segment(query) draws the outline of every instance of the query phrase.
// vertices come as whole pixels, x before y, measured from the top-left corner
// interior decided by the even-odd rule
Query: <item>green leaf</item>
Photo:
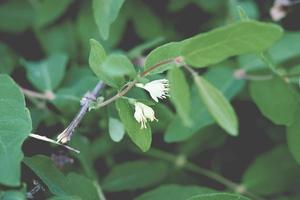
[[[49,189],[54,195],[61,196],[78,196],[86,200],[92,200],[99,199],[96,187],[94,183],[90,180],[83,176],[74,173],[70,173],[66,176],[55,167],[52,160],[47,157],[40,155],[38,155],[33,157],[24,159],[24,163],[46,184]],[[74,184],[79,183],[81,184]]]
[[[155,47],[160,44],[165,40],[162,36],[156,38],[143,42],[145,43],[140,44],[129,50],[129,52],[127,54],[129,58],[133,59],[138,57],[142,55],[147,50]]]
[[[203,101],[211,115],[212,115],[218,124],[231,135],[233,136],[237,136],[238,134],[238,123],[236,115],[234,110],[231,105],[228,101],[219,90],[204,78],[200,76],[194,75],[194,80],[198,88],[199,93]]]
[[[109,36],[109,32],[111,24],[115,21],[122,6],[124,2],[124,0],[93,0],[93,10],[95,21],[98,27],[98,29],[102,37],[106,40]]]
[[[5,185],[12,186],[20,186],[21,161],[23,158],[23,154],[21,150],[22,144],[32,130],[32,126],[29,112],[25,105],[25,100],[23,95],[16,83],[12,80],[9,76],[0,74],[0,122],[1,120],[0,127],[0,183]]]
[[[242,12],[247,15],[244,17],[251,19],[258,19],[260,14],[259,11],[258,7],[255,1],[251,0],[243,0],[245,1],[237,0],[231,0],[228,4],[229,15],[230,18],[236,20],[240,20],[240,14],[239,12],[242,8]]]
[[[76,133],[72,138],[72,139],[70,142],[70,146],[80,150],[80,153],[76,153],[72,152],[73,157],[77,158],[87,177],[88,177],[91,179],[95,179],[96,175],[93,164],[93,157],[91,154],[91,143],[87,138],[83,136],[78,133]]]
[[[194,85],[191,89],[191,108],[193,108],[190,118],[192,121],[192,126],[188,127],[184,125],[180,117],[176,116],[174,120],[170,123],[167,129],[164,139],[167,142],[176,142],[185,140],[189,138],[199,130],[206,126],[214,123],[214,120],[209,113],[206,106],[204,105],[203,101],[198,94],[197,87]],[[234,78],[233,74],[233,70],[228,66],[224,66],[220,67],[216,67],[210,68],[208,72],[203,76],[213,84],[225,95],[227,99],[231,99],[243,88],[245,81],[243,80],[238,80]]]
[[[26,200],[26,197],[24,193],[19,191],[7,191],[3,193],[2,194],[0,190],[0,199],[3,200]]]
[[[0,29],[1,31],[17,33],[18,32],[22,32],[29,28],[33,23],[34,17],[34,13],[32,8],[29,3],[30,2],[24,1],[14,0],[10,0],[5,3],[1,3],[0,8]]]
[[[287,143],[290,151],[295,160],[300,164],[300,116],[299,118],[300,114],[299,109],[298,107],[298,111],[294,121],[288,128],[287,126]]]
[[[47,200],[83,200],[83,199],[77,196],[56,196],[54,197],[53,197]]]
[[[276,124],[281,125],[290,125],[294,122],[296,112],[299,105],[299,101],[296,97],[296,93],[291,86],[279,77],[274,77],[273,79],[266,81],[254,81],[250,83],[250,93],[253,100],[258,107],[262,113],[266,117]]]
[[[153,190],[147,192],[137,197],[135,200],[175,200],[173,199],[180,200],[186,200],[186,199],[195,195],[212,193],[214,190],[207,188],[196,186],[187,186],[175,185],[171,184],[173,185],[164,185],[157,188]]]
[[[216,14],[222,11],[227,3],[226,1],[212,0],[209,1],[205,0],[191,0],[200,7],[207,12]]]
[[[74,58],[79,55],[77,54],[78,48],[76,42],[76,36],[73,24],[69,21],[66,21],[65,23],[55,26],[47,28],[34,30],[44,51],[49,55],[56,53],[64,53],[69,55],[70,57]]]
[[[90,44],[91,48],[89,58],[89,64],[94,73],[101,79],[103,80],[108,79],[103,75],[102,74],[102,68],[101,66],[104,61],[105,61],[106,57],[106,53],[104,49],[101,44],[97,41],[93,39],[90,39]]]
[[[150,9],[150,7],[141,1],[129,1],[131,2],[126,2],[130,4],[131,12],[130,11],[132,21],[136,32],[138,36],[145,40],[153,39],[153,38],[161,36],[164,36],[167,28],[165,24],[163,24],[159,17]]]
[[[65,73],[65,69],[67,64],[68,58],[65,54],[53,54],[46,59],[38,62],[23,61],[23,63],[25,67],[27,72],[27,76],[30,82],[38,89],[45,92],[46,91],[52,91],[59,85],[63,78]]]
[[[90,50],[89,39],[93,38],[100,42],[105,48],[109,50],[110,49],[119,43],[122,38],[124,32],[126,28],[128,17],[127,11],[122,8],[117,19],[115,21],[111,26],[110,35],[108,40],[103,40],[98,30],[96,23],[95,23],[91,5],[89,1],[85,1],[88,2],[81,6],[79,13],[79,16],[77,17],[76,26],[79,38],[78,39],[80,43],[81,51],[81,55],[84,60],[87,58]]]
[[[242,180],[243,184],[248,190],[256,193],[262,195],[268,195],[276,193],[281,193],[287,191],[297,183],[299,183],[300,170],[299,166],[292,157],[289,152],[288,148],[284,144],[276,147],[270,151],[263,154],[256,158],[252,164],[248,168],[243,176]]]
[[[190,126],[191,125],[191,121],[189,117],[190,115],[190,99],[189,86],[185,77],[184,73],[178,68],[172,68],[168,73],[168,79],[170,83],[170,98],[172,102],[175,106],[177,112],[183,121],[183,122],[186,126]]]
[[[71,0],[44,0],[42,1],[31,1],[33,6],[35,10],[35,25],[38,27],[46,26],[55,20],[61,15],[62,15],[67,8],[73,1]]]
[[[300,55],[300,46],[294,41],[299,41],[300,39],[300,33],[298,32],[285,32],[285,33],[282,38],[269,49],[268,52],[275,64],[279,64],[286,61],[286,60],[295,58]],[[240,66],[248,71],[251,71],[257,69],[267,68],[267,67],[263,61],[256,55],[251,54],[247,55],[239,56],[238,60],[240,64]]]
[[[125,132],[125,130],[123,124],[117,119],[113,118],[109,118],[109,123],[108,121],[109,125],[108,124],[109,128],[108,128],[111,139],[115,142],[119,142],[123,139]]]
[[[2,43],[0,43],[0,58],[1,56],[0,65],[0,73],[10,74],[13,70],[15,66],[16,63],[15,60],[16,59],[14,54],[12,50],[9,47]]]
[[[184,45],[184,42],[172,42],[163,45],[157,48],[150,52],[146,58],[145,63],[145,70],[163,61],[176,58],[176,57],[180,56],[182,46]],[[149,74],[154,74],[161,73],[165,71],[178,66],[175,62],[169,62],[171,63],[164,64],[151,71]]]
[[[168,172],[168,168],[167,165],[161,162],[147,161],[133,161],[131,162],[125,163],[118,165],[114,166],[110,173],[106,176],[102,184],[104,190],[112,192],[116,191],[131,190],[149,187],[163,180],[166,176]]]
[[[279,26],[271,24],[253,21],[242,21],[244,22],[239,22],[220,28],[214,30],[207,33],[201,34],[189,39],[183,47],[182,51],[182,55],[186,63],[195,67],[204,67],[221,62],[229,57],[249,53],[260,52],[264,51],[272,45],[276,41],[282,36],[283,31]]]
[[[127,101],[128,100],[120,99],[116,101],[116,107],[118,111],[120,118],[123,123],[126,130],[131,140],[144,152],[146,152],[151,146],[152,139],[152,135],[151,130],[149,126],[145,129],[141,129],[141,125],[135,120],[133,108],[131,106]]]
[[[67,72],[66,77],[69,77],[69,80],[66,80],[64,85],[57,90],[55,94],[55,98],[51,101],[59,110],[61,110],[64,115],[74,115],[74,113],[78,111],[80,105],[80,101],[81,99],[87,91],[91,91],[95,86],[97,84],[98,80],[92,73],[88,68],[80,68],[74,67],[69,71]]]
[[[237,194],[220,193],[212,193],[210,194],[204,194],[196,195],[193,197],[186,199],[187,200],[251,200],[247,198]]]
[[[121,87],[125,84],[125,78],[126,76],[131,79],[135,78],[136,74],[136,72],[133,65],[129,59],[124,55],[120,54],[113,54],[108,56],[101,66],[102,66],[103,73],[107,75],[107,77],[109,77],[108,83],[111,83],[112,86]]]
[[[125,56],[121,54],[113,54],[107,57],[105,53],[104,49],[96,40],[92,39],[90,41],[91,46],[91,50],[89,58],[89,62],[90,66],[99,79],[104,81],[107,84],[113,87],[120,87],[124,84],[125,80],[124,76],[127,76],[131,78],[135,77],[136,73],[133,65],[129,59]]]

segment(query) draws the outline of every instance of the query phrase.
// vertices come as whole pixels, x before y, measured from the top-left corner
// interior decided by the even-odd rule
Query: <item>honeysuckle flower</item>
[[[166,79],[158,79],[145,84],[145,85],[141,83],[137,83],[136,86],[144,89],[149,92],[149,93],[151,97],[154,101],[158,102],[158,99],[163,99],[167,97],[168,96],[169,88],[169,81]]]
[[[279,6],[276,6],[276,5],[272,7],[270,11],[270,14],[273,20],[275,21],[279,21],[284,18],[287,14],[287,12],[283,7]]]
[[[144,104],[139,102],[135,102],[134,104],[135,108],[134,118],[135,118],[137,122],[141,124],[141,129],[146,128],[147,128],[147,126],[146,124],[148,120],[153,121],[155,120],[158,121],[155,116],[155,114],[154,110],[150,107]]]
[[[270,12],[271,18],[275,21],[279,21],[285,17],[286,17],[288,11],[288,7],[292,6],[300,2],[288,0],[275,0],[273,5],[271,9],[270,8]]]

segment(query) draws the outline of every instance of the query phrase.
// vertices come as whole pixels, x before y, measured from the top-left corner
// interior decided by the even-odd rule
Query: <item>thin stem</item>
[[[259,55],[262,60],[274,73],[275,74],[279,75],[280,77],[280,75],[277,70],[277,68],[272,59],[271,58],[270,54],[267,52],[266,52],[259,54]]]
[[[184,64],[183,67],[194,76],[198,75],[196,71],[191,68],[191,67],[186,64]]]
[[[35,98],[45,100],[53,100],[55,98],[54,94],[50,91],[44,92],[46,93],[41,93],[30,90],[29,89],[21,88],[22,91],[24,95],[30,98]]]
[[[238,184],[208,169],[202,168],[191,162],[185,159],[185,163],[181,163],[180,167],[189,171],[202,175],[206,176],[222,184],[233,191],[240,194],[245,194],[257,200],[265,200],[265,199],[254,194],[248,191],[247,190],[244,186]],[[153,148],[152,148],[147,152],[144,154],[157,159],[158,159],[173,163],[178,163],[178,156],[176,156],[168,152]]]
[[[158,63],[148,68],[143,72],[140,74],[140,77],[146,77],[144,76],[148,75],[148,73],[152,71],[158,67],[162,65],[167,64],[173,62],[175,62],[176,58],[174,59],[169,59]]]
[[[128,84],[127,83],[127,87],[124,87],[126,88],[122,90],[112,97],[103,102],[99,104],[96,108],[100,108],[105,106],[111,103],[119,98],[123,96],[128,92],[129,92],[129,90],[133,88],[137,82],[137,80],[135,80],[133,81]]]
[[[73,148],[69,146],[59,143],[56,141],[49,138],[45,136],[43,136],[36,134],[31,133],[30,135],[29,133],[29,137],[30,137],[40,140],[55,144],[61,146],[62,146],[68,149],[77,153],[80,153],[80,151]]]
[[[138,80],[136,78],[135,80],[129,83],[129,85],[127,82],[127,87],[119,92],[117,94],[103,102],[99,104],[96,108],[100,108],[105,106],[113,102],[119,98],[123,96],[128,92],[134,87]],[[169,59],[158,63],[150,67],[140,74],[139,77],[144,77],[148,75],[149,73],[150,72],[159,67],[162,65],[170,63],[175,61],[176,57],[175,59]]]
[[[87,112],[90,104],[93,101],[95,101],[101,90],[104,88],[105,84],[101,81],[99,81],[95,87],[92,91],[93,92],[87,92],[84,96],[81,101],[81,107],[78,113],[77,114],[66,129],[57,137],[59,143],[60,142],[65,143],[70,140],[73,133],[75,129],[79,124],[80,123]]]
[[[274,78],[273,74],[261,75],[249,75],[249,74],[245,76],[244,79],[252,81],[263,81],[270,80]]]
[[[100,186],[97,181],[93,181],[93,183],[96,188],[98,195],[98,196],[100,200],[106,200],[106,199],[103,192],[101,187]]]

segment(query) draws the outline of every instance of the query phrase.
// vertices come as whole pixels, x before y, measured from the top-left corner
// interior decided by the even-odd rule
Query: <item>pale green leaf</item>
[[[279,26],[272,24],[265,23],[253,21],[242,21],[244,22],[239,22],[201,34],[189,39],[183,47],[182,51],[182,55],[184,58],[186,63],[195,67],[206,67],[206,66],[218,63],[232,56],[240,55],[248,53],[252,53],[265,51],[269,47],[282,36],[283,31]]]
[[[23,61],[23,63],[25,67],[27,72],[27,76],[30,82],[38,89],[45,92],[46,91],[52,91],[59,85],[63,78],[65,74],[65,69],[67,64],[68,58],[65,54],[53,54],[46,59],[41,61],[35,62],[27,61]]]
[[[162,162],[138,161],[135,161],[126,163],[114,166],[109,174],[105,178],[102,184],[104,190],[112,192],[115,191],[131,190],[149,187],[163,180],[166,176],[168,172],[168,166]]]
[[[172,42],[163,45],[157,48],[150,52],[146,58],[145,63],[145,70],[163,61],[164,61],[176,58],[176,57],[180,56],[182,46],[186,43],[183,42]],[[150,72],[149,74],[152,74],[161,73],[169,69],[176,67],[178,67],[178,66],[174,61],[172,62],[171,62],[161,65],[155,69]]]
[[[183,121],[186,126],[190,126],[191,125],[190,114],[190,99],[189,86],[184,73],[178,68],[174,68],[168,71],[168,79],[170,83],[170,98],[172,102],[175,106],[177,112]]]
[[[116,19],[121,8],[124,2],[124,0],[93,0],[93,10],[95,21],[98,27],[98,29],[101,35],[105,40],[108,39],[111,25]]]
[[[120,54],[113,54],[107,57],[104,49],[96,40],[92,39],[90,41],[91,46],[91,50],[89,58],[89,62],[90,66],[99,79],[103,81],[107,84],[113,87],[120,87],[124,84],[125,80],[125,76],[127,76],[131,78],[135,77],[136,73],[133,65],[129,59],[124,55]]]
[[[89,58],[89,64],[94,73],[96,74],[98,78],[104,81],[107,79],[106,75],[103,74],[102,65],[106,58],[106,53],[104,49],[101,44],[97,41],[93,39],[90,39],[90,44],[91,48]]]
[[[118,111],[120,118],[124,125],[125,129],[127,132],[131,140],[144,152],[148,150],[150,148],[152,140],[152,135],[151,130],[148,123],[148,125],[146,129],[141,129],[141,125],[135,120],[133,107],[126,101],[128,100],[120,99],[116,101],[116,107]]]
[[[125,130],[123,124],[117,119],[113,118],[109,118],[108,127],[109,132],[111,139],[115,142],[119,142],[123,139],[125,132]]]
[[[203,101],[211,115],[212,115],[218,124],[231,135],[233,136],[237,136],[238,134],[238,124],[237,117],[234,110],[231,105],[228,101],[219,90],[204,78],[200,76],[195,75],[194,78],[196,84],[198,88],[199,93]]]
[[[147,192],[137,197],[135,200],[175,200],[173,199],[180,200],[186,200],[186,199],[195,195],[212,193],[214,190],[208,188],[196,186],[166,185],[164,185],[157,188]]]
[[[279,145],[270,151],[263,154],[256,158],[252,164],[248,168],[243,176],[242,181],[243,185],[248,189],[258,194],[265,195],[269,195],[275,193],[281,193],[288,190],[292,187],[297,183],[299,183],[300,170],[299,166],[292,157],[289,152],[287,146],[283,145]]]
[[[285,62],[286,60],[295,58],[299,56],[300,54],[300,47],[297,42],[294,41],[300,41],[300,33],[298,32],[285,32],[285,33],[282,38],[269,49],[268,52],[271,57],[272,61],[276,64],[279,64]],[[259,69],[267,68],[267,67],[263,61],[256,55],[251,54],[247,55],[239,56],[238,59],[240,66],[248,71]]]
[[[254,81],[250,83],[250,93],[253,100],[258,107],[262,113],[266,117],[276,124],[281,125],[290,125],[294,121],[297,108],[299,105],[299,101],[296,97],[296,93],[292,87],[282,79],[278,77],[274,77],[273,79],[266,81]]]
[[[199,130],[204,127],[213,123],[214,123],[214,119],[212,118],[203,102],[198,93],[196,86],[194,85],[191,90],[191,107],[193,111],[191,114],[190,118],[192,121],[192,126],[188,127],[183,124],[181,119],[178,115],[169,125],[166,132],[164,139],[167,142],[176,142],[185,140],[189,138]],[[213,84],[225,95],[227,99],[231,99],[243,88],[245,81],[235,79],[233,75],[233,70],[228,66],[224,66],[220,67],[216,67],[210,68],[208,72],[203,76]]]
[[[20,186],[21,162],[23,155],[21,148],[22,144],[32,130],[32,126],[30,117],[29,112],[26,107],[24,97],[16,83],[12,80],[9,76],[0,74],[0,130],[0,183],[5,185],[12,186]]]
[[[54,195],[61,196],[78,196],[86,200],[94,200],[99,199],[98,195],[97,190],[93,182],[85,177],[74,173],[70,173],[66,176],[60,171],[55,167],[53,162],[50,158],[40,155],[29,158],[25,158],[24,161],[27,166],[46,184],[48,188]],[[73,184],[75,183],[81,183],[79,184]]]

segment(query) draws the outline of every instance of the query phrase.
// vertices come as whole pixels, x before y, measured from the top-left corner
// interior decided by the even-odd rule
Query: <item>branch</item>
[[[29,137],[30,137],[40,140],[52,143],[58,145],[62,146],[77,153],[80,153],[80,151],[75,149],[71,147],[60,143],[45,136],[43,136],[31,133],[30,135],[29,133]]]
[[[105,84],[101,81],[99,81],[95,87],[92,92],[87,92],[81,100],[81,107],[78,113],[77,114],[68,126],[62,133],[57,136],[57,142],[65,143],[69,141],[75,129],[79,124],[80,123],[87,112],[89,108],[90,103],[94,101],[96,101],[97,97],[102,89],[104,88]]]
[[[101,81],[100,80],[92,92],[87,92],[84,96],[81,101],[81,106],[82,106],[80,110],[72,121],[66,129],[61,133],[57,136],[57,141],[62,143],[66,143],[70,140],[75,129],[81,121],[84,116],[88,110],[91,102],[96,100],[99,93],[101,91],[105,84]],[[136,79],[131,82],[127,83],[125,89],[122,90],[112,97],[101,103],[96,106],[95,108],[100,108],[105,106],[113,102],[119,98],[123,96],[128,92],[134,87],[138,80]],[[173,62],[177,62],[177,58],[172,58],[174,59],[170,59],[162,61],[150,67],[140,74],[139,77],[144,77],[150,73],[148,72],[150,72],[160,66],[166,64]]]
[[[53,91],[48,91],[44,93],[41,93],[26,89],[21,87],[21,89],[24,95],[30,98],[35,98],[45,100],[52,100],[56,97],[55,96],[52,92]]]

